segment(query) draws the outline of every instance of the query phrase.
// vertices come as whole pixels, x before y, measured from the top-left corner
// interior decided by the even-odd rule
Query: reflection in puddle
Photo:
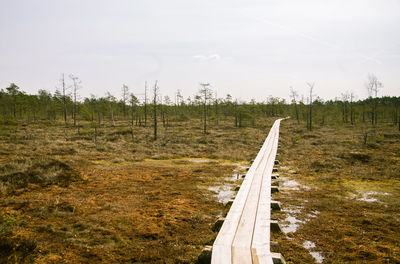
[[[378,200],[377,198],[373,197],[370,196],[383,195],[385,195],[386,196],[391,194],[386,192],[384,193],[377,192],[371,191],[373,192],[368,192],[362,193],[362,198],[358,198],[357,200],[359,201],[370,202],[377,202]]]
[[[191,162],[198,163],[216,163],[218,162],[214,160],[204,159],[190,159]]]
[[[309,251],[309,252],[314,258],[316,263],[322,263],[324,259],[324,258],[321,254],[321,252],[315,251]],[[316,246],[314,242],[306,240],[303,244],[303,247],[307,249],[311,249],[316,247],[314,246]]]
[[[302,185],[295,180],[288,180],[283,183],[283,189],[290,190],[300,190],[300,188],[306,190],[310,190],[312,189],[308,186]]]
[[[226,203],[232,199],[235,195],[234,187],[236,186],[236,182],[240,177],[243,173],[243,168],[247,168],[242,165],[243,164],[237,163],[234,164],[237,166],[233,171],[233,173],[231,176],[224,178],[224,183],[220,183],[224,185],[222,185],[209,187],[208,190],[215,192],[213,196],[217,198],[220,203]],[[210,160],[206,161],[208,162],[213,162]],[[206,160],[199,160],[201,161],[205,161]]]
[[[307,249],[310,249],[315,247],[315,243],[311,241],[306,240],[303,244],[303,247]]]
[[[285,234],[289,233],[293,232],[292,233],[296,232],[299,226],[299,223],[303,223],[303,221],[299,220],[293,216],[290,215],[286,217],[284,221],[285,223],[282,224],[282,230]]]
[[[290,214],[297,214],[301,213],[301,210],[297,209],[282,209],[283,212],[286,212]]]
[[[324,258],[321,254],[320,252],[314,251],[310,251],[310,253],[314,258],[316,263],[322,263],[324,259]]]
[[[233,197],[235,193],[232,189],[232,186],[230,185],[226,185],[224,186],[213,186],[208,188],[208,190],[212,191],[215,193],[214,195],[218,200],[221,203],[226,203]]]
[[[299,188],[300,184],[297,181],[293,180],[288,180],[290,181],[286,181],[283,183],[283,187],[286,189],[291,190],[299,190]]]

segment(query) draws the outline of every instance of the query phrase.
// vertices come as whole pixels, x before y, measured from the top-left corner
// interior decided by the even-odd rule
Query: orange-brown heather
[[[41,122],[34,124],[1,124],[0,132],[0,263],[194,263],[204,245],[212,243],[216,236],[211,229],[216,218],[226,210],[208,188],[224,184],[239,162],[248,164],[256,155],[274,119],[258,119],[255,127],[234,128],[232,120],[220,120],[218,125],[211,121],[207,136],[203,135],[201,123],[197,120],[173,123],[167,128],[160,127],[159,140],[153,141],[152,127],[134,127],[133,136],[128,122],[117,122],[115,127],[108,123],[94,130],[89,123],[83,123],[80,129],[58,123]],[[303,245],[306,240],[315,243],[313,250],[321,253],[325,263],[399,263],[400,222],[400,134],[392,127],[384,125],[378,128],[358,126],[317,127],[311,132],[291,120],[285,120],[281,125],[279,156],[281,192],[273,198],[282,202],[283,211],[274,214],[284,226],[290,214],[299,221],[296,232],[274,234],[273,239],[280,243],[272,249],[283,254],[288,263],[313,263],[314,259]],[[205,159],[204,162],[193,162],[192,158]],[[294,189],[287,183],[297,183]]]

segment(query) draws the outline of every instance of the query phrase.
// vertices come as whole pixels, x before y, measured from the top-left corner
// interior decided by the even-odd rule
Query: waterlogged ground
[[[205,245],[211,244],[216,236],[211,230],[216,218],[227,212],[223,203],[231,198],[234,188],[241,182],[238,176],[256,155],[269,130],[273,120],[256,121],[257,128],[233,128],[233,120],[220,121],[218,126],[210,126],[210,133],[205,137],[201,132],[201,123],[196,121],[177,123],[160,131],[159,140],[152,141],[152,127],[136,127],[133,139],[127,123],[117,122],[116,128],[106,124],[97,129],[97,137],[88,123],[80,130],[51,123],[17,125],[3,124],[0,128],[0,263],[193,263]],[[325,127],[309,132],[291,120],[281,122],[280,149],[280,192],[273,198],[281,202],[282,211],[274,214],[281,224],[283,232],[272,237],[279,244],[271,249],[283,254],[288,263],[400,263],[399,245],[400,241],[400,136],[398,131],[389,126],[379,129],[363,144],[364,127]]]
[[[281,123],[281,130],[279,156],[281,163],[279,183],[281,192],[274,197],[282,203],[282,211],[274,214],[281,224],[282,234],[273,234],[273,239],[280,243],[272,250],[282,253],[288,263],[400,263],[400,134],[395,128],[387,127],[376,131],[380,138],[372,138],[364,145],[362,141],[362,130],[350,127],[328,128],[320,128],[310,133],[292,121],[288,120]]]
[[[152,141],[152,127],[135,127],[134,139],[126,123],[117,121],[117,128],[106,124],[98,129],[96,139],[89,123],[81,129],[50,123],[0,126],[0,263],[194,263],[205,245],[211,245],[217,234],[211,231],[216,219],[227,211],[224,203],[232,198],[233,190],[241,181],[236,179],[248,163],[239,161],[253,159],[264,139],[270,121],[265,121],[259,128],[234,128],[231,121],[226,123],[220,120],[220,126],[213,128],[210,123],[210,133],[205,137],[202,133],[201,122],[171,124],[168,129],[160,129],[160,140]]]
[[[9,238],[9,245],[3,245],[2,250],[9,251],[21,241],[34,244],[34,248],[17,251],[14,257],[20,260],[25,259],[37,263],[112,263],[119,262],[142,263],[187,263],[194,262],[204,245],[212,243],[216,234],[211,231],[213,223],[225,210],[222,203],[232,198],[233,192],[231,188],[235,183],[232,175],[238,167],[237,163],[218,160],[175,159],[171,160],[147,160],[132,163],[126,162],[118,163],[101,160],[94,160],[82,170],[79,166],[74,167],[84,177],[81,182],[73,183],[67,188],[56,186],[48,186],[44,189],[33,183],[13,194],[0,198],[0,204],[3,211],[19,219],[18,224],[13,231],[13,236]],[[1,263],[7,262],[6,258],[1,258]]]

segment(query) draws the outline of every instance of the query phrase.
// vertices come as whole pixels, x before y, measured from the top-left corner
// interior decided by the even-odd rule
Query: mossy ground
[[[313,263],[314,259],[303,246],[304,241],[312,241],[316,245],[312,250],[320,252],[324,259],[324,263],[400,263],[400,133],[393,127],[386,125],[376,128],[368,128],[376,133],[364,143],[363,137],[365,129],[358,126],[323,127],[311,132],[304,129],[292,120],[282,121],[280,142],[281,180],[282,191],[275,197],[282,202],[283,211],[275,215],[283,224],[288,216],[294,216],[299,222],[297,231],[285,234],[274,235],[280,246],[274,249],[284,255],[288,263]],[[287,181],[296,181],[299,185],[295,188],[284,188]]]
[[[90,124],[86,124],[79,130],[71,126],[65,127],[59,123],[48,123],[2,126],[0,138],[0,216],[9,216],[17,220],[10,224],[10,232],[1,234],[0,263],[194,263],[205,244],[211,244],[216,235],[211,229],[215,221],[226,210],[208,187],[222,185],[238,166],[237,162],[249,160],[256,155],[272,120],[264,120],[261,127],[253,128],[234,128],[232,120],[210,128],[209,134],[203,136],[200,121],[174,124],[167,129],[160,129],[159,139],[154,142],[151,127],[135,127],[133,139],[127,122],[118,122],[116,127],[105,125],[98,128],[96,138]],[[19,181],[11,181],[16,174]]]
[[[225,208],[217,201],[209,187],[223,184],[237,166],[236,162],[247,162],[255,157],[268,132],[273,119],[257,120],[258,127],[233,128],[233,120],[210,124],[208,135],[203,136],[201,123],[197,120],[171,124],[170,128],[161,128],[158,140],[154,142],[151,127],[134,127],[133,138],[128,122],[117,122],[116,128],[107,124],[97,128],[97,137],[92,126],[87,122],[79,129],[59,123],[42,122],[35,124],[3,124],[0,128],[0,192],[1,224],[10,229],[1,233],[0,263],[194,263],[204,244],[211,244],[216,235],[210,230],[217,216],[224,213]],[[310,133],[291,119],[281,122],[280,153],[281,192],[274,199],[281,201],[284,211],[274,215],[283,223],[291,211],[300,222],[296,232],[272,236],[280,244],[274,251],[281,252],[289,263],[313,263],[314,259],[303,245],[305,241],[315,242],[315,251],[321,252],[325,263],[399,263],[400,225],[400,135],[394,128],[385,124],[378,129],[355,126],[320,127]],[[30,180],[13,182],[7,179],[14,173],[31,176]],[[285,188],[285,182],[294,180],[301,184],[296,188]],[[210,159],[214,162],[195,162],[191,158]],[[364,145],[366,130],[369,135]]]

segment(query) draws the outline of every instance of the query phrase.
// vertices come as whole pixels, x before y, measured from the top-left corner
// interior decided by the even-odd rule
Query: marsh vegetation
[[[283,210],[275,215],[284,226],[284,233],[273,238],[279,243],[275,251],[281,252],[289,263],[309,263],[321,261],[325,263],[395,263],[400,261],[399,251],[400,171],[399,97],[371,98],[355,102],[347,99],[330,101],[315,98],[311,107],[294,95],[291,103],[271,97],[265,102],[239,102],[228,96],[224,99],[214,98],[206,90],[204,98],[195,96],[192,101],[179,97],[175,104],[165,98],[161,101],[154,95],[154,104],[139,100],[133,95],[126,94],[120,102],[112,95],[102,98],[87,98],[79,102],[61,93],[52,94],[42,91],[37,95],[27,95],[14,86],[1,92],[0,159],[0,263],[194,263],[204,245],[211,245],[216,236],[211,228],[217,217],[226,213],[226,208],[218,200],[215,190],[231,191],[220,187],[227,184],[233,173],[255,157],[273,122],[277,117],[294,116],[281,124],[280,153],[281,192],[274,198],[281,201]]]

